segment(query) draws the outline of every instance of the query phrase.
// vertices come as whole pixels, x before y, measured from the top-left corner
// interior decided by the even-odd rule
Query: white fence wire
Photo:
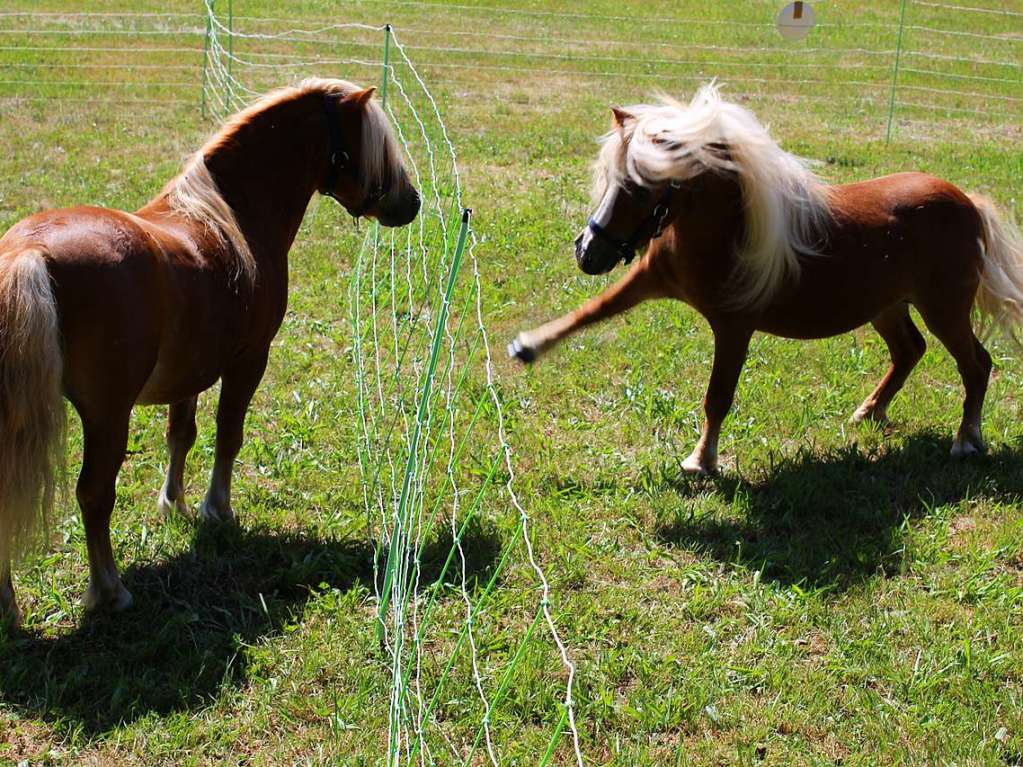
[[[366,0],[342,4],[352,15],[415,14],[402,31],[406,48],[432,82],[472,86],[480,73],[526,83],[557,77],[644,96],[653,88],[678,93],[714,76],[724,81],[730,93],[753,100],[844,104],[867,135],[883,135],[893,117],[896,137],[902,122],[954,118],[960,122],[1017,127],[1023,124],[1023,11],[1008,3],[948,3],[908,0],[902,24],[901,65],[896,72],[900,19],[896,2],[868,13],[823,0],[818,4],[819,27],[804,43],[790,44],[777,37],[772,16],[777,10],[760,3],[736,3],[718,14],[689,12],[671,16],[608,14],[394,0]],[[280,81],[275,70],[307,71],[319,67],[362,67],[368,72],[379,65],[379,24],[304,18],[301,24],[282,15],[239,14],[226,22],[223,1],[213,30],[202,14],[100,12],[74,13],[15,11],[0,13],[0,100],[42,100],[86,97],[105,88],[104,100],[144,89],[146,101],[179,105],[203,94],[203,61],[214,61],[211,83],[226,87],[232,78],[246,83],[237,95],[250,95]],[[138,82],[109,76],[111,72],[159,68],[165,60],[168,71],[193,73],[193,78]],[[265,69],[266,77],[239,77],[235,69]],[[88,71],[92,79],[74,75]]]
[[[349,290],[361,429],[360,457],[365,507],[381,549],[375,581],[391,688],[387,746],[388,764],[478,763],[477,756],[501,765],[503,737],[518,723],[506,704],[522,656],[547,652],[559,668],[557,700],[537,715],[548,724],[549,740],[541,764],[554,757],[582,765],[575,701],[575,665],[558,629],[551,587],[536,553],[530,516],[515,494],[515,474],[499,389],[494,382],[474,233],[464,206],[455,147],[427,81],[497,99],[494,78],[537,89],[562,78],[639,99],[655,87],[677,93],[717,75],[732,93],[790,105],[843,105],[864,136],[882,137],[893,118],[896,129],[917,120],[956,120],[966,127],[1023,129],[1023,11],[1002,7],[908,0],[901,28],[895,2],[870,15],[819,2],[820,27],[801,45],[780,41],[763,3],[732,3],[723,18],[696,15],[665,18],[390,0],[342,4],[354,16],[415,15],[397,37],[382,24],[243,15],[216,13],[206,13],[61,13],[22,11],[0,13],[0,103],[46,101],[142,103],[185,109],[192,105],[220,119],[265,91],[308,74],[344,76],[365,83],[383,78],[387,108],[425,203],[419,221],[401,232],[367,231]],[[475,572],[471,537],[486,517],[504,511],[515,519],[489,570]],[[498,590],[520,592],[518,630],[488,622],[488,609]],[[440,715],[447,705],[474,711],[472,731],[449,725],[457,717]],[[455,682],[475,701],[450,703],[442,692]],[[438,572],[427,572],[427,550],[441,541]]]

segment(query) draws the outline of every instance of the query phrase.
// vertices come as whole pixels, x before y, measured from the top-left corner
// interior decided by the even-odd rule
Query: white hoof
[[[865,406],[861,406],[854,413],[851,418],[852,424],[860,424],[864,422],[870,422],[882,425],[887,425],[889,420],[885,411],[880,411],[874,408]]]
[[[172,501],[167,496],[165,492],[161,492],[157,504],[158,512],[165,516],[180,515],[186,517],[192,517],[192,511],[182,496]]]
[[[118,579],[114,585],[101,589],[91,582],[83,599],[83,606],[86,611],[107,610],[114,612],[121,612],[132,606],[134,600],[131,594]]]
[[[235,522],[235,515],[230,506],[224,507],[219,507],[206,501],[200,506],[200,515],[202,519],[208,522],[217,524]]]
[[[688,473],[701,476],[708,476],[716,472],[717,469],[716,460],[710,461],[694,452],[682,463],[682,469]]]

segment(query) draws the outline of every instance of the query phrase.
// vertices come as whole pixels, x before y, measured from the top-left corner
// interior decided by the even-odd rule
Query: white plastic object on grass
[[[805,38],[816,23],[816,15],[809,2],[791,2],[782,9],[777,18],[777,27],[782,37],[789,40],[800,40]]]

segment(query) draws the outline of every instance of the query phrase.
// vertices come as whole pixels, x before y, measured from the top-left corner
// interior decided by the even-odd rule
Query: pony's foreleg
[[[532,362],[567,336],[589,325],[605,320],[630,309],[645,300],[663,295],[656,279],[651,273],[645,262],[639,261],[626,276],[599,295],[589,300],[580,307],[565,315],[529,331],[522,332],[508,346],[508,355],[526,363]]]
[[[732,404],[741,371],[745,361],[752,332],[748,327],[714,327],[715,350],[712,371],[704,405],[706,418],[700,439],[690,456],[681,464],[685,471],[707,475],[717,470],[718,440],[722,424]]]
[[[252,364],[236,368],[224,374],[218,406],[215,460],[209,488],[200,510],[201,516],[208,521],[215,522],[233,521],[235,516],[231,503],[231,487],[234,462],[242,445],[244,421],[252,397],[263,375],[267,359],[265,355]]]
[[[0,566],[0,626],[4,623],[15,626],[19,625],[21,620],[21,614],[17,604],[12,580],[10,562],[2,562]]]
[[[177,403],[171,404],[169,408],[166,434],[169,456],[168,472],[158,500],[158,509],[165,514],[174,511],[187,515],[189,509],[184,497],[184,473],[186,458],[196,439],[197,432],[195,420],[197,396]]]

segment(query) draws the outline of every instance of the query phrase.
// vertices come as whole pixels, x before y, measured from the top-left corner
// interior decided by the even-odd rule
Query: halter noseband
[[[630,263],[635,256],[637,248],[642,241],[655,239],[661,235],[665,226],[667,215],[670,210],[673,194],[682,187],[679,182],[671,181],[669,185],[649,216],[638,225],[631,236],[626,239],[618,239],[607,232],[605,228],[590,217],[587,226],[593,236],[609,245],[618,253],[625,264]]]
[[[341,172],[347,168],[351,158],[346,148],[346,142],[340,127],[340,122],[338,118],[337,99],[325,93],[323,103],[327,123],[328,137],[328,172],[321,193],[333,199],[347,209],[352,216],[357,219],[362,216],[385,195],[382,189],[377,189],[371,194],[366,195],[361,204],[354,210],[348,209],[334,191],[339,180]]]

